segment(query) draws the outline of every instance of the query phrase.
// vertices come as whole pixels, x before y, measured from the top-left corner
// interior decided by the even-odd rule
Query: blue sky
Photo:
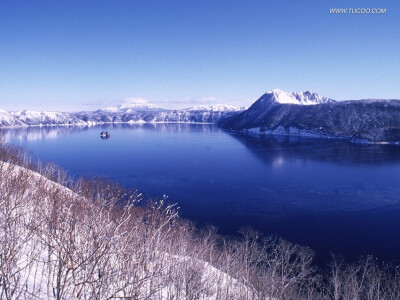
[[[248,1],[187,0],[177,1],[128,0],[40,1],[0,0],[0,108],[8,110],[30,109],[75,111],[80,110],[92,110],[138,98],[166,107],[177,107],[216,103],[248,105],[268,90],[278,88],[287,91],[312,90],[334,99],[387,98],[400,98],[400,1],[368,0],[354,1],[329,0],[299,1],[280,0]],[[329,13],[329,8],[386,8],[387,13],[382,15],[334,15]]]

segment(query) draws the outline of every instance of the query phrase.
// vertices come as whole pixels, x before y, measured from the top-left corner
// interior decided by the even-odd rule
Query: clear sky
[[[0,0],[0,108],[8,110],[30,109],[47,110],[91,110],[120,103],[133,98],[140,98],[164,107],[177,107],[216,103],[248,106],[266,91],[277,88],[287,91],[313,90],[333,99],[388,98],[400,98],[400,1],[368,0],[353,1],[330,0],[276,0],[252,1],[184,0],[180,1],[126,0],[53,0],[49,1],[33,0]],[[329,8],[386,8],[386,14],[329,14]]]

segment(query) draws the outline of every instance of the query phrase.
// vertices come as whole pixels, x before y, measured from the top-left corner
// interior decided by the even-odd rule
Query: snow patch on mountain
[[[274,129],[267,129],[260,127],[256,127],[242,130],[242,133],[246,135],[256,136],[257,137],[261,135],[268,136],[268,135],[275,136],[292,136],[312,138],[322,138],[329,139],[333,138],[338,139],[346,139],[346,137],[336,136],[321,133],[316,131],[301,129],[294,127],[284,128],[283,126],[279,126]]]
[[[244,107],[240,107],[225,105],[220,105],[216,104],[218,105],[207,105],[191,107],[184,110],[189,111],[201,111],[220,112],[232,112],[241,111],[247,109]]]
[[[42,124],[55,123],[69,119],[69,115],[65,113],[55,112],[47,112],[31,111],[26,110],[17,112],[10,113],[19,120],[23,122],[28,123],[32,120],[39,122]]]
[[[20,122],[17,121],[13,115],[12,115],[8,112],[4,110],[0,110],[0,124],[4,126],[10,126],[19,124]]]
[[[285,92],[279,89],[274,89],[269,91],[261,97],[261,102],[266,98],[270,99],[274,102],[281,104],[309,105],[314,105],[324,103],[335,102],[332,99],[322,96],[317,93],[310,91],[303,91],[288,93],[290,92]]]
[[[117,106],[111,106],[99,109],[98,112],[122,113],[128,113],[133,111],[150,110],[161,110],[161,108],[159,108],[151,104],[143,103],[127,103],[129,104],[125,104]]]

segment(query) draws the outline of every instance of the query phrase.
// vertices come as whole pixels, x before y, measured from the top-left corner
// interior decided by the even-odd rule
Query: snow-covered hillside
[[[23,110],[25,111],[12,112],[11,115],[17,120],[23,124],[34,125],[47,125],[70,124],[83,124],[83,122],[75,117],[73,114],[60,112],[50,112],[46,111],[46,112],[33,111]]]
[[[119,209],[110,202],[106,205],[94,202],[51,180],[42,175],[20,166],[11,163],[0,161],[0,247],[0,299],[11,299],[115,299],[130,298],[155,300],[186,299],[191,298],[192,293],[205,300],[232,299],[243,299],[239,295],[252,295],[253,291],[229,275],[197,257],[189,256],[190,252],[173,250],[174,254],[169,253],[164,240],[169,236],[169,227],[175,219],[175,214],[169,206],[155,208],[153,218],[157,217],[162,223],[155,225],[155,219],[146,221],[147,225],[138,218],[132,216],[133,207],[128,206],[124,209]],[[107,191],[111,193],[116,192],[106,187]]]
[[[86,123],[78,118],[72,113],[54,112],[42,111],[44,112],[36,111],[28,111],[28,110],[13,112],[8,112],[0,109],[0,126],[6,127],[27,126],[33,125],[35,126],[58,125],[85,125]]]
[[[17,126],[35,126],[58,125],[90,125],[108,123],[205,123],[217,123],[221,118],[232,115],[245,109],[229,106],[218,105],[195,107],[185,109],[175,110],[159,108],[153,105],[145,103],[134,103],[125,105],[105,107],[95,111],[72,113],[54,112],[22,111],[14,112],[0,111],[0,126],[6,127]]]
[[[130,104],[125,104],[117,106],[111,106],[99,109],[98,111],[104,112],[107,113],[107,112],[114,113],[129,113],[133,111],[139,111],[160,110],[164,110],[160,108],[159,108],[154,105],[145,103],[128,103]]]
[[[0,110],[0,125],[5,126],[13,126],[22,125],[22,122],[21,122],[14,117],[13,115],[8,112],[4,110]]]

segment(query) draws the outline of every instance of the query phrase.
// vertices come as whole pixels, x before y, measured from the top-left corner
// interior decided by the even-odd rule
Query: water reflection
[[[5,128],[0,128],[0,131],[3,135],[6,142],[14,141],[13,142],[19,141],[19,142],[51,139],[55,139],[78,132],[80,132],[95,129],[112,131],[110,130],[126,129],[150,131],[156,131],[168,133],[194,133],[192,132],[203,133],[217,132],[219,131],[218,127],[207,124],[172,123],[159,123],[129,124],[106,124],[91,126],[43,126],[27,127]]]
[[[310,160],[340,164],[357,164],[374,165],[400,163],[400,147],[396,145],[391,145],[373,144],[369,145],[365,144],[354,144],[346,140],[332,139],[320,139],[282,136],[269,136],[253,137],[236,134],[231,134],[241,143],[256,157],[262,162],[274,167],[279,167],[288,162],[296,162],[301,163]]]
[[[41,127],[26,127],[8,128],[0,129],[0,133],[2,133],[4,138],[6,142],[23,142],[41,140],[53,139],[57,139],[75,132],[85,130],[85,127],[71,126],[45,126]]]

